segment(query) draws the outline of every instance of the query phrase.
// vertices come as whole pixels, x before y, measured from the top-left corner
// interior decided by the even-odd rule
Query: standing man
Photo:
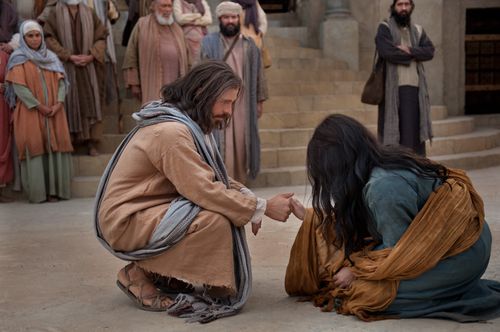
[[[252,231],[256,235],[264,215],[279,221],[286,221],[290,213],[291,193],[279,194],[268,200],[257,197],[247,188],[228,177],[212,134],[215,128],[225,128],[233,112],[233,106],[243,83],[226,63],[219,61],[207,61],[195,67],[183,77],[162,88],[162,101],[151,102],[133,116],[139,124],[125,139],[113,156],[101,180],[96,198],[95,225],[98,237],[102,244],[117,257],[132,262],[118,272],[117,285],[140,309],[152,311],[167,311],[171,314],[187,316],[193,321],[207,322],[217,318],[236,314],[245,304],[251,289],[251,268],[244,228],[246,224],[252,224]],[[181,293],[202,291],[201,296],[180,294],[174,299],[157,289],[159,285]]]
[[[174,0],[173,6],[175,21],[180,25],[181,25],[185,35],[187,46],[189,50],[190,63],[192,64],[197,63],[200,59],[200,54],[201,42],[203,38],[207,33],[207,26],[212,24],[212,19],[211,10],[206,0]]]
[[[255,178],[259,172],[260,164],[260,141],[258,131],[258,119],[262,115],[263,103],[267,98],[267,88],[264,76],[260,52],[251,38],[243,36],[240,32],[240,17],[243,8],[235,2],[223,1],[216,8],[216,15],[219,20],[220,32],[215,32],[208,35],[202,40],[201,59],[213,59],[226,61],[237,75],[242,79],[244,87],[241,91],[235,104],[235,110],[231,122],[227,128],[219,134],[220,147],[229,176],[244,184],[248,177]]]
[[[102,121],[99,85],[96,73],[96,63],[104,64],[105,59],[107,30],[94,11],[79,0],[59,0],[56,5],[52,7],[44,26],[44,32],[48,48],[58,55],[64,65],[70,85],[65,104],[67,112],[70,131],[74,145],[86,145],[89,155],[94,156],[99,155],[96,146],[102,135]]]
[[[378,126],[378,134],[383,144],[390,145],[399,144],[407,147],[425,157],[425,141],[432,139],[432,130],[428,89],[424,70],[423,61],[430,61],[434,55],[434,46],[422,27],[411,22],[411,15],[415,7],[413,0],[394,0],[390,8],[391,18],[380,23],[375,40],[378,53],[381,59],[385,60],[386,77],[385,86],[385,97],[383,103],[379,105]]]
[[[161,87],[186,74],[189,65],[186,45],[182,28],[175,22],[172,14],[173,10],[172,0],[154,0],[152,4],[153,13],[139,19],[132,32],[127,48],[123,64],[123,68],[126,87],[130,89],[133,95],[143,103],[159,99]]]

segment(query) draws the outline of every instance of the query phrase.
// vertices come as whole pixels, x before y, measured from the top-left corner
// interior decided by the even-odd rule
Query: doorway
[[[259,3],[263,9],[266,13],[282,13],[294,10],[295,0],[259,0]]]
[[[466,10],[465,63],[466,74],[465,85],[465,114],[470,115],[500,113],[500,19],[500,8],[476,8]]]

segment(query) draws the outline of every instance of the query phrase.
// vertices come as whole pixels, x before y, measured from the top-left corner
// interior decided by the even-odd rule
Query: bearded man
[[[432,59],[434,55],[434,47],[431,41],[421,26],[412,23],[411,15],[415,7],[413,0],[394,0],[390,8],[391,15],[389,19],[382,22],[379,26],[375,40],[378,53],[385,63],[385,99],[379,106],[378,123],[378,134],[382,143],[388,145],[400,145],[408,147],[420,155],[425,156],[425,141],[432,139],[432,131],[428,90],[423,63]]]
[[[242,7],[235,2],[223,1],[216,8],[216,15],[219,20],[220,32],[213,32],[202,39],[201,59],[213,59],[226,61],[243,82],[244,88],[239,95],[235,105],[235,111],[230,124],[225,130],[219,133],[219,147],[224,159],[229,175],[240,182],[245,184],[247,177],[255,178],[259,172],[260,162],[260,141],[258,131],[258,118],[262,115],[263,103],[267,98],[267,88],[264,75],[260,52],[252,39],[240,34],[240,15],[242,15]]]
[[[172,14],[173,10],[172,0],[154,0],[152,4],[153,13],[139,19],[132,32],[127,48],[122,69],[123,69],[126,87],[130,89],[133,95],[143,103],[159,99],[161,87],[185,75],[189,66],[186,45],[182,28],[175,22]]]
[[[141,309],[152,311],[167,311],[171,314],[189,317],[191,321],[207,322],[218,318],[236,314],[243,306],[248,298],[251,287],[251,265],[243,226],[250,223],[255,236],[259,230],[263,215],[285,222],[290,213],[290,193],[277,195],[268,200],[256,197],[248,188],[228,177],[212,135],[213,129],[226,127],[233,112],[233,106],[243,83],[226,63],[219,61],[207,61],[195,67],[185,76],[162,88],[162,101],[151,102],[133,115],[139,124],[124,140],[113,156],[101,180],[96,198],[95,225],[100,242],[117,257],[133,262],[119,271],[117,278],[118,287]],[[174,300],[164,293],[181,292]],[[200,291],[198,295],[192,296],[186,293]]]
[[[99,85],[96,73],[96,63],[104,64],[105,59],[107,30],[95,12],[80,0],[59,0],[55,6],[51,8],[44,26],[44,31],[47,47],[59,56],[64,65],[70,85],[65,104],[67,112],[70,131],[74,145],[86,145],[89,155],[94,156],[99,155],[96,146],[102,135],[102,121]]]

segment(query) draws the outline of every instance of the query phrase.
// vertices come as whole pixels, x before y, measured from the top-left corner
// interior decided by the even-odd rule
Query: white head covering
[[[29,32],[35,30],[41,33],[42,33],[42,27],[36,21],[32,20],[26,20],[23,25],[22,34],[23,36],[27,34]]]
[[[220,18],[220,16],[225,15],[232,15],[236,14],[237,15],[241,15],[243,10],[240,4],[233,2],[227,1],[223,1],[217,6],[215,11],[217,18]]]

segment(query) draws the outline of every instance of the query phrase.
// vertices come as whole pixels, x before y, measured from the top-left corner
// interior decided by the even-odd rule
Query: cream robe
[[[191,134],[185,125],[175,122],[165,122],[140,129],[126,147],[109,179],[108,185],[103,197],[99,214],[100,227],[107,242],[116,250],[128,251],[140,248],[147,244],[155,228],[168,209],[171,201],[181,195],[201,207],[202,211],[195,219],[188,230],[186,236],[172,248],[158,256],[138,262],[141,267],[164,276],[176,278],[192,284],[223,287],[235,292],[232,238],[230,225],[243,226],[250,221],[256,210],[257,201],[255,197],[246,196],[239,192],[240,184],[231,181],[231,189],[227,189],[223,183],[216,181],[212,168],[204,162],[197,151]]]

